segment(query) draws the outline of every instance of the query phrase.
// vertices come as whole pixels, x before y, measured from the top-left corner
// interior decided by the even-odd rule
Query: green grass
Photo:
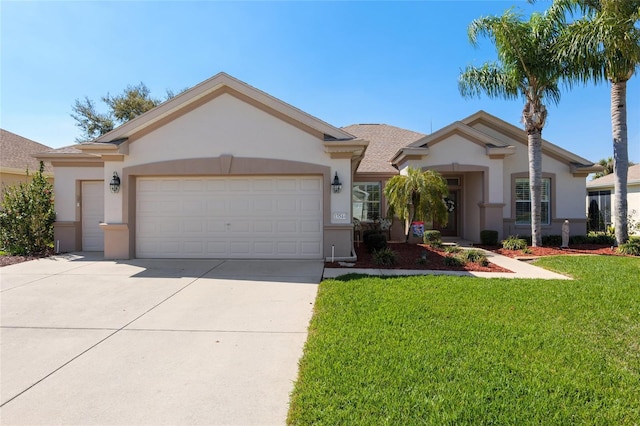
[[[575,276],[573,281],[487,279],[441,276],[389,278],[353,276],[321,283],[304,355],[300,363],[300,372],[291,400],[288,423],[299,425],[531,424],[558,425],[574,424],[631,425],[640,423],[640,259],[618,257],[563,256],[541,259],[539,265]]]

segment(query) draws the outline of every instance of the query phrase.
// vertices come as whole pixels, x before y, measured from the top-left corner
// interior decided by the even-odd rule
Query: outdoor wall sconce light
[[[119,177],[118,176],[117,172],[113,172],[113,177],[110,182],[110,189],[112,193],[118,193],[120,188],[121,182]]]
[[[340,181],[336,171],[335,176],[331,185],[333,193],[340,193],[342,188],[342,184]]]

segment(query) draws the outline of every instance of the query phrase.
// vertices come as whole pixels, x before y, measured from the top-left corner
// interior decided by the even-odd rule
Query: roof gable
[[[462,123],[472,127],[482,124],[503,135],[526,146],[528,142],[526,131],[482,110],[481,110],[461,120]],[[542,141],[542,152],[547,155],[556,159],[562,162],[580,167],[594,166],[594,163],[544,139]]]
[[[337,128],[296,108],[225,73],[221,72],[213,77],[180,94],[145,113],[125,123],[108,133],[97,138],[94,142],[101,143],[114,141],[151,131],[166,123],[226,93],[238,98],[310,133],[324,140],[349,140],[354,139],[352,135]]]
[[[400,149],[424,137],[424,134],[401,128],[385,124],[354,124],[341,129],[359,138],[369,141],[365,154],[357,170],[358,173],[379,173],[396,174],[397,170],[392,166],[390,161],[394,154]]]
[[[37,171],[39,168],[39,161],[32,155],[52,149],[49,147],[0,128],[0,151],[2,154],[0,157],[0,167],[10,169],[14,169],[25,172],[27,168],[31,171]],[[45,171],[52,172],[51,166],[45,164]]]

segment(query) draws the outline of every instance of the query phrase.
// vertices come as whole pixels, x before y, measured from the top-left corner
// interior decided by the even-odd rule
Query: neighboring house
[[[30,175],[31,175],[39,170],[39,161],[32,155],[52,148],[47,146],[2,129],[0,129],[0,191],[5,187],[27,182],[27,169]],[[49,182],[53,182],[53,170],[50,164],[45,163],[44,168],[44,174]]]
[[[602,177],[592,180],[587,183],[587,215],[589,222],[589,229],[596,231],[605,231],[611,226],[615,227],[615,218],[613,214],[613,207],[615,198],[614,183],[615,174],[609,174]],[[627,190],[628,214],[636,224],[640,221],[640,164],[628,167]],[[640,234],[637,230],[634,234]]]
[[[354,253],[353,216],[370,223],[387,213],[383,191],[386,180],[409,167],[431,168],[442,172],[450,186],[451,218],[448,227],[440,227],[445,234],[477,242],[482,229],[496,229],[502,238],[509,234],[527,235],[531,230],[528,224],[527,143],[525,132],[482,111],[428,136],[386,125],[355,125],[338,129],[226,74],[221,73],[93,141],[39,154],[54,165],[57,220],[54,233],[61,251],[104,251],[105,258],[194,258],[353,259]],[[570,219],[573,234],[586,233],[583,196],[587,174],[601,168],[550,143],[544,142],[543,175],[545,179],[544,234],[559,234],[562,221]],[[402,235],[402,226],[392,226],[392,239]]]

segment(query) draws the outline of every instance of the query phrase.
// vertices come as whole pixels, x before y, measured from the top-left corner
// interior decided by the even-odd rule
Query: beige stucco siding
[[[131,142],[126,166],[177,159],[214,157],[225,154],[241,157],[257,157],[299,161],[303,159],[329,165],[329,158],[323,151],[323,145],[312,135],[228,94],[224,94],[198,108]]]
[[[70,222],[79,220],[80,196],[78,186],[80,181],[104,180],[104,176],[102,167],[61,167],[59,166],[55,168],[56,178],[54,184],[55,199],[56,221]],[[108,191],[106,185],[104,191]]]
[[[554,219],[562,219],[583,218],[584,200],[585,177],[575,177],[571,172],[568,165],[553,158],[543,154],[542,161],[543,176],[552,178],[552,214]],[[506,218],[512,217],[512,210],[513,178],[514,174],[528,173],[528,154],[526,146],[513,141],[514,144],[519,144],[521,148],[514,154],[505,158],[504,167],[504,199],[507,200],[504,212]]]
[[[306,162],[330,167],[332,176],[337,172],[345,188],[350,188],[351,158],[333,159],[325,151],[321,140],[297,127],[290,124],[229,94],[224,94],[153,131],[138,138],[132,138],[129,145],[129,154],[122,163],[112,165],[114,169],[171,160],[218,157],[222,155],[230,155],[234,157],[275,159]],[[344,190],[339,194],[331,194],[331,210],[335,212],[350,212],[351,204],[349,190]],[[107,212],[108,219],[115,222],[121,221],[122,201],[118,203],[112,203]],[[349,219],[332,221],[332,223],[350,223]],[[288,170],[281,170],[285,175]]]

